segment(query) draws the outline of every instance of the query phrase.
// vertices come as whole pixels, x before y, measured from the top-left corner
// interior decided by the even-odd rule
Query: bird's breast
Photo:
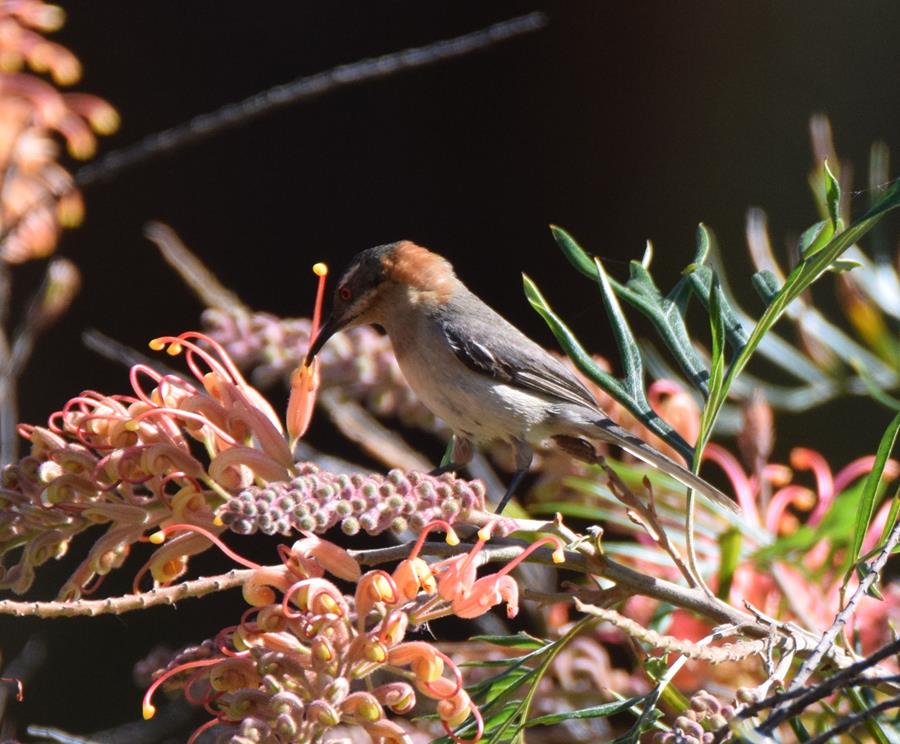
[[[453,431],[479,443],[487,443],[495,440],[530,439],[529,432],[542,424],[546,416],[547,402],[542,396],[474,371],[461,362],[439,332],[426,328],[416,328],[410,324],[404,329],[389,329],[397,360],[407,382],[428,409],[447,424]]]

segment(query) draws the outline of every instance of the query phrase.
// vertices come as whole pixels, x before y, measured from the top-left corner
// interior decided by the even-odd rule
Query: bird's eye
[[[344,286],[338,289],[338,296],[344,301],[350,301],[352,298],[352,291],[348,286]]]

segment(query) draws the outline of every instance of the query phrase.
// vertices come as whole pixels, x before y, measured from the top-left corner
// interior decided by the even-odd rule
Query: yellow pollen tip
[[[552,556],[552,561],[557,564],[565,562],[565,558],[564,551],[560,548],[558,548],[553,551]]]
[[[213,520],[213,525],[217,527],[221,527],[225,525],[220,515],[216,515]]]
[[[171,343],[167,349],[167,353],[172,356],[177,356],[182,352],[183,348],[180,344],[176,343]]]
[[[326,276],[328,273],[328,267],[324,262],[319,262],[313,265],[312,269],[315,274],[320,277]]]
[[[151,340],[148,345],[150,349],[156,351],[160,351],[164,349],[166,345],[166,343],[160,339],[156,338]]]
[[[480,540],[486,541],[490,539],[492,530],[488,526],[480,528],[477,535]]]
[[[452,529],[446,534],[445,541],[449,546],[455,546],[459,544],[460,540],[456,532]]]
[[[166,534],[162,531],[157,531],[149,536],[148,540],[152,543],[158,545],[163,544],[166,539]]]
[[[149,703],[144,703],[142,707],[142,715],[144,720],[149,720],[154,717],[156,711],[156,707]]]
[[[138,430],[140,426],[140,422],[135,420],[129,420],[124,424],[124,428],[128,431],[132,431],[133,432]]]

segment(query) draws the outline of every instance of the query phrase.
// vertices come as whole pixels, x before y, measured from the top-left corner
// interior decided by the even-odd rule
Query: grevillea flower
[[[118,126],[118,115],[110,105],[101,99],[87,94],[62,93],[52,84],[35,75],[20,71],[26,66],[38,73],[49,73],[56,85],[70,85],[80,78],[81,68],[77,59],[67,48],[47,40],[42,33],[58,30],[64,19],[63,9],[37,0],[18,0],[0,3],[0,166],[4,187],[0,220],[0,259],[14,263],[48,255],[55,249],[61,228],[74,226],[80,223],[83,213],[82,199],[70,174],[57,162],[58,152],[55,135],[62,137],[71,156],[82,159],[91,157],[97,148],[95,134],[111,134]]]
[[[376,569],[360,576],[355,598],[345,597],[323,573],[335,567],[345,576],[353,575],[351,557],[338,546],[307,536],[290,548],[281,548],[282,565],[263,567],[228,553],[254,572],[244,592],[251,606],[236,626],[224,629],[212,642],[177,657],[149,686],[144,703],[145,718],[154,715],[153,694],[160,686],[181,687],[188,701],[204,705],[216,717],[195,732],[192,742],[205,730],[215,729],[219,741],[241,744],[252,741],[280,744],[320,741],[339,726],[359,727],[377,741],[410,742],[405,730],[387,714],[407,715],[416,704],[417,692],[435,701],[437,713],[449,734],[470,716],[474,716],[480,738],[481,716],[462,686],[462,673],[448,656],[425,641],[405,639],[411,612],[430,600],[441,600],[434,596],[402,597],[390,574]],[[192,532],[190,525],[171,525],[151,539],[158,542],[167,534]],[[215,535],[201,530],[205,539],[217,541]],[[448,524],[433,525],[449,531]]]

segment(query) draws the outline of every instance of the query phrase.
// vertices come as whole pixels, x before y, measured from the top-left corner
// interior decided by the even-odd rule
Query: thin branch
[[[867,573],[860,581],[854,593],[841,611],[837,615],[832,625],[823,635],[813,652],[804,662],[793,679],[788,689],[792,690],[801,687],[812,673],[817,669],[826,651],[834,646],[834,641],[869,588],[880,575],[882,570],[893,550],[900,540],[900,521],[897,522],[877,557],[869,564]]]
[[[900,638],[886,645],[866,658],[850,665],[811,688],[799,688],[776,694],[758,702],[749,705],[737,714],[742,718],[748,718],[768,708],[778,707],[791,700],[796,700],[793,704],[775,711],[765,722],[764,727],[772,729],[783,721],[800,713],[810,705],[828,696],[837,689],[863,683],[862,673],[871,668],[881,661],[900,652]],[[882,677],[869,677],[864,679],[868,683],[888,683],[893,681],[896,675],[886,675]]]
[[[807,744],[825,744],[835,736],[843,732],[851,729],[857,725],[887,710],[900,707],[900,696],[895,696],[856,714],[841,719],[839,723],[831,729],[807,741]]]
[[[233,570],[218,576],[185,581],[170,587],[157,588],[138,594],[131,594],[98,600],[80,600],[68,602],[54,601],[45,602],[4,600],[0,601],[0,613],[19,617],[28,616],[36,616],[44,618],[53,618],[83,616],[95,616],[107,614],[121,614],[160,605],[173,605],[180,600],[201,596],[242,586],[252,573],[253,569]]]
[[[691,641],[661,634],[609,608],[604,608],[582,602],[576,596],[574,600],[577,610],[598,617],[618,628],[631,637],[661,651],[678,653],[693,659],[699,659],[715,664],[719,663],[739,661],[754,655],[761,655],[769,644],[767,640],[744,641],[716,647],[698,644]]]
[[[156,245],[164,259],[176,272],[206,306],[232,312],[250,312],[235,293],[225,287],[212,272],[181,240],[172,228],[160,222],[153,221],[144,226],[144,235]]]
[[[431,65],[467,55],[519,36],[537,31],[546,26],[547,18],[543,13],[534,12],[494,24],[486,28],[455,37],[339,66],[274,87],[243,100],[197,116],[185,123],[151,135],[131,146],[108,153],[94,162],[81,167],[74,175],[78,186],[87,186],[110,178],[161,153],[167,153],[296,103],[346,87],[390,76],[401,72]]]

